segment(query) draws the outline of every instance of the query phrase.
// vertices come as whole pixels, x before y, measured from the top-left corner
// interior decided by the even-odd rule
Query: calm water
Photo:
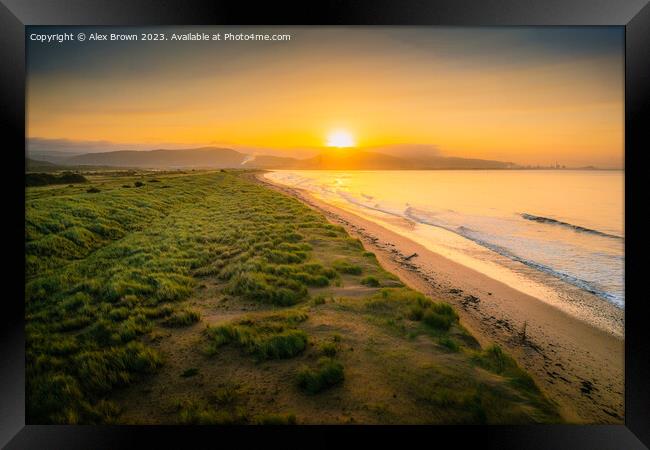
[[[563,295],[563,286],[569,285],[592,293],[624,309],[624,173],[620,171],[567,171],[279,171],[268,173],[267,177],[275,182],[305,189],[321,199],[361,214],[448,257],[508,283],[514,283],[523,290],[536,296]],[[400,226],[396,218],[404,218],[416,223],[415,228]]]

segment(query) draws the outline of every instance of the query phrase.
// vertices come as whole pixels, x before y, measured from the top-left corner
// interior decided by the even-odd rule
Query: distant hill
[[[51,162],[32,159],[30,158],[25,158],[25,167],[27,172],[48,172],[53,171],[60,170],[60,166]]]
[[[275,169],[292,169],[299,168],[302,160],[289,157],[282,157],[266,155],[257,155],[253,156],[249,156],[248,158],[241,166],[245,168]]]
[[[231,168],[240,166],[249,156],[228,148],[205,147],[201,148],[178,150],[167,150],[163,149],[146,151],[117,151],[85,154],[71,157],[66,160],[66,165],[87,165],[125,167],[156,168]]]
[[[414,167],[411,161],[404,159],[379,153],[360,151],[338,150],[333,149],[331,152],[325,152],[315,157],[299,161],[297,168],[304,169],[339,170],[386,170],[409,169]]]
[[[513,168],[514,164],[507,162],[463,158],[411,153],[409,157],[400,157],[377,152],[349,149],[329,149],[314,157],[302,159],[267,155],[252,155],[227,148],[204,147],[180,150],[163,149],[144,151],[129,150],[82,154],[69,157],[62,161],[57,160],[58,168],[83,167],[83,168],[96,167],[147,168],[164,169],[192,168],[247,168],[270,169],[337,170],[414,170],[437,169],[496,169]]]
[[[25,186],[42,186],[56,184],[67,184],[86,183],[88,180],[83,176],[79,174],[70,172],[65,172],[60,174],[42,173],[27,173],[25,176]]]
[[[403,158],[374,152],[338,150],[333,150],[311,158],[297,161],[292,168],[305,169],[318,169],[327,170],[331,169],[348,170],[416,170],[439,169],[501,169],[514,167],[514,163],[486,160],[460,158],[456,157],[429,156],[417,158]]]
[[[434,156],[430,156],[425,158],[420,158],[411,160],[414,165],[421,169],[500,169],[515,168],[518,166],[511,162],[506,162],[491,160],[475,159],[455,157]]]

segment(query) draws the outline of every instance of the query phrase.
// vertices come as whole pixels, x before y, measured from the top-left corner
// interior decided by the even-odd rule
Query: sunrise
[[[27,424],[175,424],[186,425],[373,424],[623,424],[625,306],[624,35],[622,27],[455,27],[251,26],[53,27],[28,26],[27,32],[25,194],[25,287]]]
[[[225,44],[168,42],[164,47],[153,42],[100,42],[51,47],[38,43],[30,44],[28,83],[28,135],[32,138],[84,141],[104,140],[123,145],[155,146],[166,142],[193,147],[210,145],[267,148],[292,156],[292,150],[332,146],[322,137],[338,130],[355,130],[355,148],[402,144],[434,145],[446,156],[506,160],[520,165],[559,163],[572,166],[621,167],[623,138],[622,35],[609,29],[573,30],[516,29],[470,30],[416,28],[407,30],[327,27],[319,29],[296,29],[290,42],[258,42]],[[78,66],[77,61],[93,62]]]

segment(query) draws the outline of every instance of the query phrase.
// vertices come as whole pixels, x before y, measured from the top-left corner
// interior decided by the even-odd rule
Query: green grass
[[[183,310],[175,312],[162,322],[163,325],[167,327],[172,327],[172,328],[188,326],[197,322],[200,320],[200,315],[197,311],[191,310]]]
[[[474,363],[483,368],[490,371],[503,376],[510,380],[512,384],[524,390],[536,394],[540,391],[528,373],[519,367],[513,358],[508,355],[497,345],[491,345],[482,351],[475,354],[472,359]]]
[[[306,349],[308,338],[304,331],[297,329],[297,325],[307,319],[307,314],[292,313],[290,314],[277,314],[261,317],[244,319],[230,324],[209,328],[205,331],[209,340],[208,353],[216,353],[223,345],[233,345],[242,349],[247,353],[255,356],[258,360],[283,359],[295,357]]]
[[[238,407],[233,404],[227,405],[217,404],[195,400],[183,400],[176,403],[177,414],[179,423],[185,425],[292,425],[297,424],[297,419],[294,413],[267,413],[255,415],[249,415],[242,407]]]
[[[431,302],[417,295],[408,310],[407,316],[410,320],[417,321],[421,321],[432,329],[443,331],[448,331],[454,324],[458,322],[458,315],[449,304],[440,302]]]
[[[33,395],[28,398],[29,423],[103,422],[106,418],[94,407],[107,409],[94,388],[110,384],[125,385],[137,379],[138,371],[127,365],[116,372],[89,371],[87,375],[98,380],[83,380],[71,360],[90,351],[97,357],[104,351],[107,357],[161,326],[174,327],[191,325],[199,319],[198,313],[173,306],[191,296],[202,271],[223,280],[230,294],[257,302],[285,306],[296,304],[308,298],[310,287],[324,287],[339,276],[333,269],[313,260],[311,246],[303,241],[304,235],[330,229],[330,225],[298,201],[285,197],[226,172],[164,176],[166,190],[158,183],[142,183],[136,174],[107,175],[97,184],[100,191],[89,197],[83,188],[55,187],[28,188],[26,204],[26,269],[27,373],[28,391],[44,393],[53,378],[68,387],[61,391],[76,401],[53,403],[52,409],[40,407],[41,395]],[[287,357],[301,351],[306,344],[306,334],[293,329],[260,338],[254,352],[260,358]],[[125,182],[139,189],[124,189]],[[308,222],[312,225],[306,229],[301,226]]]
[[[321,353],[325,356],[330,357],[334,357],[337,353],[338,349],[336,343],[334,342],[325,342],[320,345],[319,348],[320,353]]]
[[[249,423],[249,418],[245,412],[240,409],[226,410],[211,405],[207,405],[199,401],[185,401],[178,404],[178,423],[185,425],[232,425],[245,424]]]
[[[238,399],[240,395],[239,388],[238,386],[231,384],[227,384],[220,387],[209,395],[208,398],[210,402],[215,404],[221,406],[233,405]]]
[[[362,269],[359,265],[350,263],[344,260],[338,260],[333,263],[334,269],[340,273],[344,274],[357,275],[362,275]],[[356,242],[355,240],[351,242]]]
[[[361,284],[371,287],[377,287],[381,286],[379,281],[376,277],[372,276],[366,276],[368,277],[364,277],[361,281]]]
[[[164,355],[153,342],[200,321],[199,305],[191,297],[203,287],[217,285],[217,294],[255,307],[248,317],[206,329],[201,339],[209,355],[231,349],[254,361],[276,360],[299,365],[302,358],[321,357],[316,364],[298,371],[296,383],[306,393],[318,393],[344,382],[343,367],[334,357],[343,358],[345,336],[333,333],[331,341],[308,335],[307,311],[350,311],[401,336],[425,334],[447,351],[469,356],[474,365],[506,378],[509,384],[536,399],[533,381],[501,351],[469,352],[455,336],[463,331],[451,306],[434,302],[409,288],[387,283],[397,279],[382,269],[372,253],[364,252],[361,243],[298,201],[251,182],[236,173],[221,171],[212,173],[156,173],[154,180],[139,172],[109,172],[88,177],[99,191],[89,195],[85,186],[58,185],[31,187],[26,190],[25,269],[27,420],[30,424],[69,423],[114,423],[120,417],[120,409],[111,399],[117,389],[151,376],[164,365]],[[249,414],[242,405],[244,394],[236,387],[228,385],[205,394],[206,400],[180,402],[176,411],[179,424],[296,423],[295,415],[283,412]],[[336,288],[363,285],[380,288],[348,301],[337,296]],[[429,396],[432,403],[444,403],[446,384]],[[471,396],[453,400],[462,407],[479,409]],[[490,420],[489,394],[482,394],[481,406]],[[190,377],[199,373],[193,366],[176,376]],[[311,350],[309,341],[321,344]],[[200,326],[186,331],[199,333]]]
[[[440,345],[452,352],[457,352],[460,350],[460,346],[458,344],[455,340],[448,336],[445,336],[438,341]]]
[[[309,394],[316,394],[333,387],[344,381],[344,372],[343,365],[339,362],[331,358],[324,357],[319,359],[315,368],[303,367],[298,373],[296,377],[296,383],[300,389]]]

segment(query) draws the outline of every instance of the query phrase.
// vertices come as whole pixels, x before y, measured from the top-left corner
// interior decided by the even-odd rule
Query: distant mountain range
[[[514,163],[498,161],[429,155],[417,155],[402,157],[376,152],[348,149],[335,149],[327,150],[314,157],[302,159],[265,155],[252,155],[227,148],[209,147],[178,150],[163,149],[144,151],[128,150],[80,154],[63,158],[59,153],[51,158],[43,153],[39,154],[40,161],[33,161],[32,166],[37,165],[42,167],[52,163],[68,167],[75,166],[93,166],[131,168],[171,169],[204,168],[238,168],[283,169],[392,170],[459,169],[501,169],[517,167]],[[28,170],[32,170],[29,163],[27,163]]]

